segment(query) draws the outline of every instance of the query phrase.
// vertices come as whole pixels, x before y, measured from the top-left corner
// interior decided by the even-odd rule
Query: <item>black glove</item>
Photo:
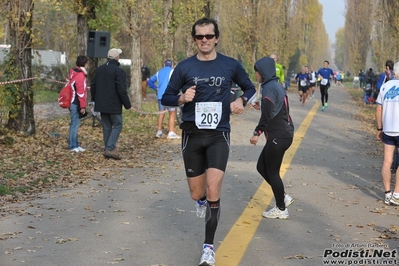
[[[86,117],[87,116],[87,112],[85,108],[81,108],[83,109],[79,109],[81,110],[79,111],[84,110],[86,111],[82,114],[80,111],[79,113],[79,117],[80,119]]]

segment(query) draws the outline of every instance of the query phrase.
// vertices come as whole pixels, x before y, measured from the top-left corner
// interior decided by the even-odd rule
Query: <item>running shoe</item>
[[[328,107],[328,103],[326,102],[324,106],[327,108]]]
[[[385,194],[385,198],[384,202],[386,205],[390,205],[390,201],[392,197],[392,194],[391,193],[387,193]]]
[[[198,218],[204,218],[206,214],[207,205],[207,201],[206,200],[204,201],[198,200],[196,203],[196,214]]]
[[[156,134],[157,139],[158,138],[161,138],[163,134],[162,130],[158,130]]]
[[[287,208],[289,206],[294,202],[294,200],[290,195],[286,194],[284,198],[285,207]],[[276,204],[275,207],[277,207]]]
[[[80,151],[78,152],[84,152],[85,150],[85,149],[79,146],[77,149]]]
[[[273,219],[287,219],[289,218],[289,214],[287,208],[283,211],[276,207],[275,207],[270,210],[262,213],[263,217]]]
[[[284,201],[286,208],[291,205],[294,201],[294,200],[290,195],[286,194],[284,198]]]
[[[324,105],[323,107],[322,105],[322,111],[326,110],[325,109]]]
[[[199,265],[200,266],[214,266],[215,264],[215,253],[214,251],[210,246],[206,245],[205,246],[203,249],[201,259]]]
[[[173,133],[172,131],[168,133],[167,138],[168,139],[180,139],[181,137],[174,132]]]
[[[390,203],[394,204],[395,205],[399,205],[399,198],[394,196],[393,194],[392,197],[390,199]]]

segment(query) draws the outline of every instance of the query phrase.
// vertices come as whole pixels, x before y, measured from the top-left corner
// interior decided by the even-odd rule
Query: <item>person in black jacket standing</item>
[[[142,81],[141,85],[142,93],[142,100],[146,101],[147,92],[147,88],[149,79],[151,76],[149,68],[145,65],[142,59],[141,60],[141,67]]]
[[[287,207],[294,201],[292,197],[285,193],[283,183],[280,174],[280,169],[285,152],[292,144],[294,132],[294,126],[290,116],[288,99],[284,88],[278,81],[276,74],[276,69],[274,60],[268,57],[264,57],[256,62],[254,67],[257,80],[261,84],[262,90],[262,102],[259,107],[259,101],[255,109],[261,108],[261,117],[256,127],[250,140],[251,144],[256,145],[259,137],[264,132],[267,141],[259,157],[257,164],[257,170],[271,187],[276,201],[276,206],[267,212],[263,212],[264,218],[281,219],[288,219],[289,215]]]
[[[119,56],[123,50],[114,48],[108,51],[108,61],[96,69],[94,77],[91,82],[91,92],[92,100],[95,104],[94,111],[101,113],[101,117],[103,130],[104,148],[104,157],[119,160],[121,159],[116,146],[116,143],[122,130],[122,105],[127,109],[133,109],[127,92],[126,75],[125,71],[119,67]]]

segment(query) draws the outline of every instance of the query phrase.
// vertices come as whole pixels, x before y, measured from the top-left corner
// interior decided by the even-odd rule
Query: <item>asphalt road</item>
[[[289,220],[273,220],[262,218],[261,213],[273,205],[271,190],[256,171],[256,162],[265,140],[262,137],[258,146],[251,146],[249,140],[260,114],[254,109],[248,109],[242,116],[232,116],[231,150],[229,163],[223,184],[221,202],[222,212],[215,243],[218,266],[249,266],[260,265],[293,266],[332,265],[328,259],[343,259],[342,265],[376,265],[383,260],[392,260],[391,265],[398,265],[398,225],[399,207],[383,205],[383,189],[380,174],[381,156],[375,146],[380,145],[355,118],[358,110],[343,87],[331,87],[329,105],[325,112],[321,111],[319,93],[302,108],[296,93],[289,93],[292,116],[296,130],[295,142],[287,153],[281,170],[287,192],[296,200],[289,208]],[[19,211],[0,218],[0,266],[28,265],[33,266],[84,266],[94,265],[181,266],[198,265],[204,236],[204,220],[196,218],[194,204],[190,198],[184,173],[178,141],[159,140],[160,150],[164,155],[164,161],[154,161],[134,169],[115,169],[115,174],[109,178],[103,177],[100,173],[91,181],[76,189],[52,191],[31,202],[8,206]]]

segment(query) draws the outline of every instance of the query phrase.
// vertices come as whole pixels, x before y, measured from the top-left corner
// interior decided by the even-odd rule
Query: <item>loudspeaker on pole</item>
[[[95,58],[107,58],[107,54],[110,48],[110,32],[94,31],[89,30],[88,33],[87,55],[88,57]]]

